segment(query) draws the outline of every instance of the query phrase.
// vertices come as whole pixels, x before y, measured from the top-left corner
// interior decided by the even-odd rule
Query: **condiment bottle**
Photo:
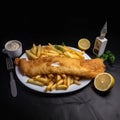
[[[108,39],[106,38],[105,38],[107,31],[107,22],[106,22],[101,30],[100,35],[101,36],[96,37],[96,39],[94,45],[93,52],[96,56],[100,57],[104,52],[107,44]]]

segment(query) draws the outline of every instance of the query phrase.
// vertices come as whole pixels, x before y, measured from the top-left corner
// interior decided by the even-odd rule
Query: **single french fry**
[[[67,85],[67,79],[63,79],[63,84],[66,85]]]
[[[60,54],[56,53],[48,53],[50,52],[46,53],[46,55],[51,56],[58,56]]]
[[[80,58],[84,58],[84,53],[86,52],[82,51],[75,51],[75,52]]]
[[[68,51],[67,51],[63,53],[65,54],[63,55],[67,55],[65,56],[69,57],[73,58],[72,54]]]
[[[52,85],[50,91],[51,89],[51,91],[56,89],[57,84],[56,83]]]
[[[62,78],[65,79],[67,78],[67,75],[65,74],[61,74]]]
[[[71,82],[70,78],[71,80],[70,76],[68,76],[67,81],[67,86],[69,87],[71,83]]]
[[[49,50],[49,53],[58,54],[59,56],[59,53],[57,51],[53,50]]]
[[[35,55],[37,55],[37,48],[36,44],[33,43],[33,47],[29,50]]]
[[[50,79],[53,79],[55,76],[53,74],[49,74],[46,76]]]
[[[78,80],[80,80],[80,77],[78,76],[73,76],[73,79]]]
[[[57,81],[61,80],[61,76],[58,74],[57,73],[56,80]]]
[[[34,85],[44,86],[44,83],[43,83],[39,81],[35,81],[35,80],[31,78],[27,80],[27,83],[36,84]]]
[[[73,78],[71,78],[70,80],[70,84],[71,86],[74,82]]]
[[[47,78],[42,77],[38,77],[34,79],[38,81],[39,81],[45,84],[48,84],[49,83],[49,79]]]
[[[78,80],[74,80],[74,83],[78,85],[80,85],[80,82]]]
[[[63,83],[64,82],[62,78],[61,81],[60,79],[57,83],[57,86]]]
[[[48,85],[46,87],[46,91],[50,91],[52,86],[53,86],[54,82],[52,81],[50,81]]]
[[[56,88],[58,90],[65,90],[69,87],[66,85],[57,85]]]
[[[63,53],[65,54],[65,55],[71,58],[79,58],[79,56],[74,53],[72,53],[68,51],[67,51]]]
[[[40,43],[37,47],[37,57],[40,57],[42,51],[42,47]]]

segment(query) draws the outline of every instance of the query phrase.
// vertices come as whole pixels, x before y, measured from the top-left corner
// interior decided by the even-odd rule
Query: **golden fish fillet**
[[[20,69],[22,74],[27,76],[32,77],[37,75],[48,74],[65,74],[77,76],[81,77],[90,78],[95,78],[96,75],[100,73],[105,71],[105,66],[103,60],[103,59],[98,58],[87,60],[81,60],[73,58],[63,57],[43,57],[33,60],[27,60],[24,58],[16,58],[15,61],[14,61],[16,65],[18,65]]]

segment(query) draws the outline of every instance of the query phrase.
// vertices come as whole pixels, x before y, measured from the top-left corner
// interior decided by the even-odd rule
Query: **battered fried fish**
[[[105,65],[103,61],[103,59],[98,58],[87,60],[81,60],[73,58],[63,57],[42,57],[35,60],[27,60],[24,58],[16,58],[14,62],[20,69],[22,74],[27,76],[32,77],[37,75],[46,74],[66,74],[71,75],[78,76],[86,78],[95,78],[96,75],[100,73],[105,71]]]

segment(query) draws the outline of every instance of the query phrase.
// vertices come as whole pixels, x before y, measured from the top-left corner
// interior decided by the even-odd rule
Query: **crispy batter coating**
[[[63,57],[43,57],[33,60],[27,60],[24,58],[16,58],[14,62],[20,69],[22,74],[27,76],[32,77],[37,75],[48,74],[65,74],[78,76],[86,78],[95,78],[97,74],[98,74],[105,71],[105,65],[103,59],[98,58],[87,60],[82,60],[73,58]]]

